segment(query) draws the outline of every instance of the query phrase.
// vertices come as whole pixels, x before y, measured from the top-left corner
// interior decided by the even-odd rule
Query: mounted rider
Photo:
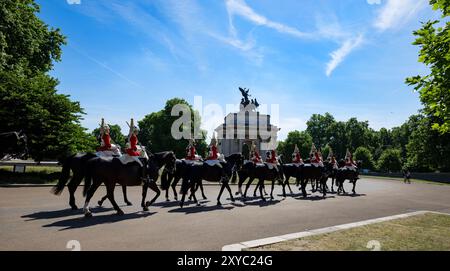
[[[197,154],[195,146],[195,143],[193,139],[189,139],[189,142],[187,147],[186,148],[186,157],[183,159],[188,162],[192,162],[201,160],[201,157],[198,155]]]
[[[250,158],[253,163],[257,164],[261,164],[263,163],[261,158],[257,150],[256,149],[256,145],[252,142],[251,150],[250,154]]]
[[[278,166],[277,168],[278,162],[277,156],[276,154],[276,150],[273,149],[273,150],[268,151],[266,157],[266,161],[265,161],[269,169],[275,168],[278,173]]]
[[[312,143],[312,145],[310,153],[311,160],[311,164],[317,167],[323,167],[323,163],[322,158],[319,151],[316,148],[314,143]]]
[[[338,169],[338,167],[337,163],[336,158],[330,146],[329,148],[329,153],[327,159],[330,164],[331,164],[333,169]]]
[[[224,161],[223,155],[221,155],[218,151],[217,145],[217,141],[215,137],[215,135],[214,133],[209,146],[210,148],[209,155],[206,160],[205,162],[209,165],[211,166],[215,166],[216,165],[222,168],[221,161],[221,160]]]
[[[357,165],[355,161],[353,161],[353,157],[351,153],[347,147],[345,159],[345,164],[344,168],[351,170],[357,171]]]
[[[300,154],[299,148],[298,148],[297,144],[295,144],[294,153],[293,151],[292,158],[292,163],[298,167],[299,166],[304,164]]]
[[[104,118],[101,119],[100,132],[100,136],[101,144],[97,149],[97,156],[120,156],[122,155],[119,148],[114,144],[111,144],[110,129],[110,127],[105,123]]]
[[[147,160],[149,159],[146,152],[144,147],[139,144],[137,136],[140,130],[134,125],[134,121],[132,117],[129,125],[130,131],[129,129],[128,141],[126,145],[126,152],[123,156],[119,158],[123,164],[125,164],[136,161],[140,166],[140,174],[142,179],[145,179],[145,169],[146,169],[145,165]]]

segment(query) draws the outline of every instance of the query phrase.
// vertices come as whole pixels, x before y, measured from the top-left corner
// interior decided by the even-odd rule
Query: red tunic
[[[191,146],[189,149],[188,155],[187,155],[186,159],[189,160],[195,160],[196,158],[196,150],[194,146]]]
[[[140,156],[140,154],[137,150],[137,144],[138,140],[136,135],[132,134],[129,141],[130,145],[130,148],[127,148],[126,151],[129,156]]]
[[[293,163],[300,163],[301,162],[301,158],[300,153],[296,153],[295,156],[294,160],[293,158]]]
[[[206,159],[209,160],[217,160],[218,158],[218,151],[217,146],[213,145],[211,146],[211,150],[212,154]]]
[[[256,163],[261,163],[261,161],[262,163],[261,158],[258,152],[255,151],[254,153],[254,157],[252,159],[253,162]]]
[[[273,164],[277,163],[276,153],[275,150],[273,150],[271,151],[271,155],[270,159],[267,160],[268,163],[275,163]]]
[[[318,163],[322,160],[321,159],[318,153],[316,151],[314,159],[310,162],[316,163]]]
[[[105,133],[102,137],[103,145],[96,149],[99,151],[104,151],[109,150],[111,149],[111,145],[110,141],[111,141],[110,135]]]

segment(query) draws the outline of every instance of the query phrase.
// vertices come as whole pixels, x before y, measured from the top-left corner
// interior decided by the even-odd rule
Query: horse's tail
[[[70,177],[70,166],[73,156],[70,156],[64,159],[60,159],[59,161],[62,165],[62,170],[58,183],[51,189],[52,193],[56,195],[60,195],[62,192],[66,184]]]

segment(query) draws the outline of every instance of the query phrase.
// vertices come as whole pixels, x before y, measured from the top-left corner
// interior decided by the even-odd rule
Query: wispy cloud
[[[410,18],[423,8],[426,6],[427,0],[387,0],[387,2],[379,11],[378,15],[373,24],[375,28],[381,31],[384,31],[391,28],[395,28],[400,26],[407,22]]]
[[[362,34],[361,34],[355,38],[349,39],[345,41],[344,42],[341,46],[341,47],[334,51],[330,54],[331,58],[331,60],[327,63],[326,68],[326,75],[330,77],[331,74],[335,69],[346,57],[346,56],[356,48],[361,45],[364,40],[364,38]]]
[[[250,7],[247,4],[244,0],[226,0],[226,6],[227,10],[230,15],[238,15],[258,25],[267,26],[265,27],[271,28],[279,32],[291,35],[300,38],[305,38],[311,36],[309,33],[303,32],[295,28],[278,22],[272,21],[262,15],[257,13]],[[234,29],[234,27],[230,19],[231,24],[231,28]]]

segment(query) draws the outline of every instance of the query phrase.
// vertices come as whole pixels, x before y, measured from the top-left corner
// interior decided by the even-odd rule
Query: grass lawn
[[[404,182],[404,178],[400,177],[392,177],[378,176],[364,175],[360,175],[360,178],[368,178],[379,179],[392,180]],[[440,185],[450,185],[450,183],[440,182],[435,181],[431,181],[416,179],[410,179],[411,183],[424,183]]]
[[[61,171],[61,167],[30,166],[26,166],[26,172],[24,173],[13,172],[13,168],[10,166],[0,166],[0,184],[52,184],[57,182]]]
[[[372,240],[378,241],[381,246],[381,250],[392,251],[450,251],[450,215],[437,214],[433,213],[427,213],[410,217],[368,225],[350,229],[337,231],[273,244],[249,249],[252,250],[287,251],[292,250],[296,251],[301,250],[314,251],[318,250],[335,251],[354,251],[371,250],[366,247],[368,242]]]

